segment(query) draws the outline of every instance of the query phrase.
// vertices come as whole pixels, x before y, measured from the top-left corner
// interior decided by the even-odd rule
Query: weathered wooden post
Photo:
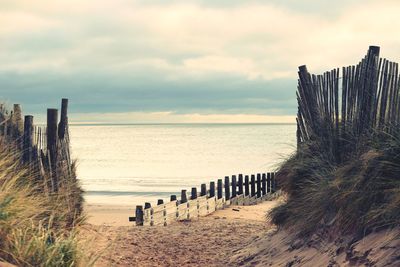
[[[255,196],[256,195],[255,184],[255,175],[251,175],[251,184],[250,182],[251,188],[251,197]]]
[[[215,196],[215,182],[211,181],[213,182],[210,182],[210,184],[209,197],[211,198]]]
[[[266,185],[267,187],[266,182],[266,175],[264,172],[262,175],[262,194],[263,196],[266,195],[267,190]]]
[[[267,192],[270,193],[272,192],[271,185],[271,174],[269,171],[267,174]]]
[[[249,194],[249,190],[250,192],[249,187],[249,176],[247,175],[245,175],[245,184],[244,182],[245,190],[245,196],[248,196]]]
[[[207,191],[206,184],[201,184],[201,189],[200,196],[206,196],[207,195]]]
[[[25,116],[24,123],[24,129],[23,156],[24,162],[30,162],[32,159],[33,138],[33,116],[27,115],[29,116]]]
[[[220,199],[221,199],[223,195],[222,191],[223,191],[222,187],[223,189],[223,184],[222,179],[218,179],[217,184],[217,198]]]
[[[238,195],[242,195],[243,193],[243,175],[241,174],[239,174],[238,179]]]
[[[14,115],[13,111],[10,111],[9,113],[8,120],[5,121],[5,135],[8,136],[13,136],[15,132],[14,128],[14,124],[15,118],[14,120]]]
[[[236,175],[233,175],[232,178],[232,186],[231,184],[232,190],[232,198],[236,197],[237,193],[237,186]]]
[[[66,130],[68,125],[68,119],[67,115],[68,105],[68,99],[63,98],[62,101],[61,110],[60,121],[58,129],[58,137],[61,139],[63,139],[65,135]]]
[[[147,202],[145,202],[143,214],[143,226],[145,222],[145,218],[148,218],[146,219],[151,221],[149,222],[152,227],[154,223],[152,216],[153,214],[153,210],[151,208],[151,203]],[[150,219],[149,217],[150,215]]]
[[[277,188],[276,189],[277,184],[276,186],[275,172],[272,172],[271,175],[271,180],[272,188],[271,192],[276,192],[276,190]]]
[[[177,196],[175,195],[171,195],[170,197],[170,201],[176,201],[177,200]]]
[[[181,190],[181,202],[179,203],[186,203],[187,201],[187,190]]]
[[[261,192],[262,194],[261,185],[261,175],[259,172],[257,175],[257,198],[261,198]]]
[[[229,200],[230,198],[230,181],[229,176],[226,176],[225,179],[225,185],[224,183],[225,191],[225,200]]]
[[[51,181],[51,187],[53,192],[57,192],[58,190],[58,186],[57,163],[57,128],[58,110],[56,109],[48,109],[47,112],[47,152],[50,159]]]
[[[197,199],[197,188],[195,187],[194,186],[191,190],[191,198],[192,200]]]
[[[158,199],[157,204],[158,205],[163,205],[164,204],[164,200],[162,199]]]
[[[13,109],[13,121],[15,124],[15,128],[12,130],[14,131],[13,134],[14,137],[18,137],[21,136],[23,130],[24,124],[23,126],[22,116],[22,112],[20,104],[14,104]]]
[[[136,225],[139,226],[143,226],[143,206],[139,205],[137,206],[136,207]]]

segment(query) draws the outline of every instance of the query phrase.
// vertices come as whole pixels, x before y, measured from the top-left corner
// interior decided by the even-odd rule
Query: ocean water
[[[286,124],[162,124],[158,125],[70,125],[72,156],[78,160],[78,177],[85,191],[85,199],[88,204],[102,204],[136,206],[146,201],[154,203],[158,199],[162,198],[167,200],[171,194],[179,194],[182,189],[189,189],[195,186],[199,187],[201,183],[208,183],[228,175],[239,174],[253,174],[275,170],[284,159],[295,150],[296,139],[295,134],[296,126]]]

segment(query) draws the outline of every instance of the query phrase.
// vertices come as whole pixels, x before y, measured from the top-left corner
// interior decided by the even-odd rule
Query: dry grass
[[[376,135],[358,151],[354,151],[351,158],[342,164],[332,164],[329,155],[322,147],[315,143],[302,144],[295,155],[284,163],[279,172],[277,178],[283,188],[288,194],[288,201],[274,210],[271,215],[273,222],[282,227],[289,228],[301,236],[307,236],[324,227],[332,228],[339,232],[354,234],[361,237],[370,232],[386,228],[396,227],[400,226],[400,135]]]
[[[8,147],[2,146],[0,153],[0,260],[20,266],[89,266],[93,263],[81,250],[81,246],[77,237],[79,225],[82,219],[81,210],[81,192],[79,186],[71,179],[71,183],[65,185],[58,195],[47,195],[40,191],[38,187],[31,181],[37,181],[36,175],[20,164],[17,155]]]

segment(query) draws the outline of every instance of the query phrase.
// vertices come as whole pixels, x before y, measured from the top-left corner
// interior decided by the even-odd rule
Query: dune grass
[[[78,237],[79,225],[84,219],[81,210],[82,201],[80,188],[75,179],[70,179],[71,183],[64,185],[58,194],[51,195],[43,193],[38,185],[37,175],[28,168],[20,164],[19,157],[10,147],[2,143],[0,151],[0,261],[6,262],[20,266],[91,266],[93,263],[90,258],[83,253]]]
[[[389,134],[380,132],[375,134],[349,155],[348,159],[340,163],[336,163],[332,159],[332,155],[321,145],[316,142],[310,142],[300,145],[296,153],[284,163],[278,173],[277,178],[283,190],[287,192],[288,198],[287,202],[273,210],[271,214],[272,221],[279,226],[289,228],[301,236],[307,236],[324,227],[328,227],[342,233],[350,233],[361,237],[372,231],[400,226],[400,132]]]

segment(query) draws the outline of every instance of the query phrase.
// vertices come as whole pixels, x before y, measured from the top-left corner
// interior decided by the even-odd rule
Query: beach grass
[[[389,134],[381,132],[377,132],[356,151],[352,152],[352,157],[342,163],[336,164],[323,146],[315,142],[309,142],[300,146],[297,152],[283,164],[279,171],[277,178],[283,190],[287,192],[288,198],[287,202],[273,210],[270,215],[274,223],[282,227],[289,228],[301,236],[307,236],[322,228],[329,228],[345,234],[354,234],[361,237],[373,231],[389,228],[398,227],[400,223],[400,132]]]
[[[18,154],[12,147],[3,142],[0,151],[0,261],[22,266],[93,266],[92,258],[84,254],[81,242],[78,237],[80,224],[85,220],[81,210],[82,204],[81,190],[75,179],[70,179],[71,183],[64,185],[58,194],[44,193],[38,183],[38,176],[30,169],[20,163]]]

